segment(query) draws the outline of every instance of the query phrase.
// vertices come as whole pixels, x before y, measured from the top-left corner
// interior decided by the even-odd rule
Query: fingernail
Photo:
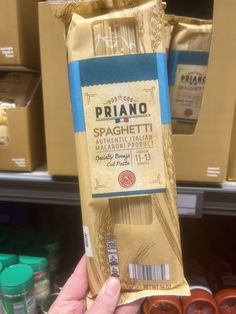
[[[106,282],[104,287],[104,291],[107,295],[112,296],[113,296],[117,295],[120,289],[120,282],[118,278],[114,277],[110,277]]]

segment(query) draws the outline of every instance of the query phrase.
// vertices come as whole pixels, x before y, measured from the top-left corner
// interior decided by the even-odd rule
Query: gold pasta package
[[[176,25],[174,26],[171,43],[169,58],[169,69],[168,73],[169,77],[171,109],[172,115],[172,130],[174,134],[190,134],[194,133],[201,107],[204,92],[204,88],[207,74],[208,62],[211,41],[212,27],[211,21],[182,17],[176,17]]]
[[[164,17],[163,6],[159,0],[151,0],[136,6],[114,10],[109,13],[91,18],[84,18],[77,14],[73,15],[67,36],[69,78],[76,144],[83,225],[85,248],[88,261],[88,271],[91,297],[95,297],[108,277],[115,276],[120,278],[122,290],[119,304],[129,303],[139,298],[154,295],[189,295],[189,288],[184,278],[180,240],[180,233],[176,199],[175,174],[171,138],[170,118],[164,33]]]

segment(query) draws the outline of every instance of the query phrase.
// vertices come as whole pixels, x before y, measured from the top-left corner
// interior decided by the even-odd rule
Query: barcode
[[[169,266],[168,264],[154,265],[145,265],[133,264],[129,264],[129,276],[131,279],[140,280],[169,280],[170,278]]]

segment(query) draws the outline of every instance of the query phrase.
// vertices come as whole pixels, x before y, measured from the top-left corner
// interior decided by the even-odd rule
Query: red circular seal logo
[[[187,108],[186,110],[185,108],[184,114],[187,118],[188,117],[192,116],[193,112],[193,110],[189,108]]]
[[[128,188],[132,186],[133,186],[136,181],[136,177],[134,173],[132,171],[126,170],[122,172],[121,172],[118,177],[119,184],[124,188]]]

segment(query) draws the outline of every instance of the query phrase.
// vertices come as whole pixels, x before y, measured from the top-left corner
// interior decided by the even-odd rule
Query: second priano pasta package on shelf
[[[175,174],[172,150],[165,48],[163,35],[164,29],[164,13],[161,1],[155,0],[131,7],[119,9],[89,18],[74,14],[67,35],[67,43],[69,63],[69,75],[76,144],[86,254],[88,258],[88,269],[91,295],[95,296],[110,275],[120,277],[122,289],[120,304],[127,303],[144,296],[170,294],[185,295],[190,293],[183,274],[179,226],[176,199]]]

